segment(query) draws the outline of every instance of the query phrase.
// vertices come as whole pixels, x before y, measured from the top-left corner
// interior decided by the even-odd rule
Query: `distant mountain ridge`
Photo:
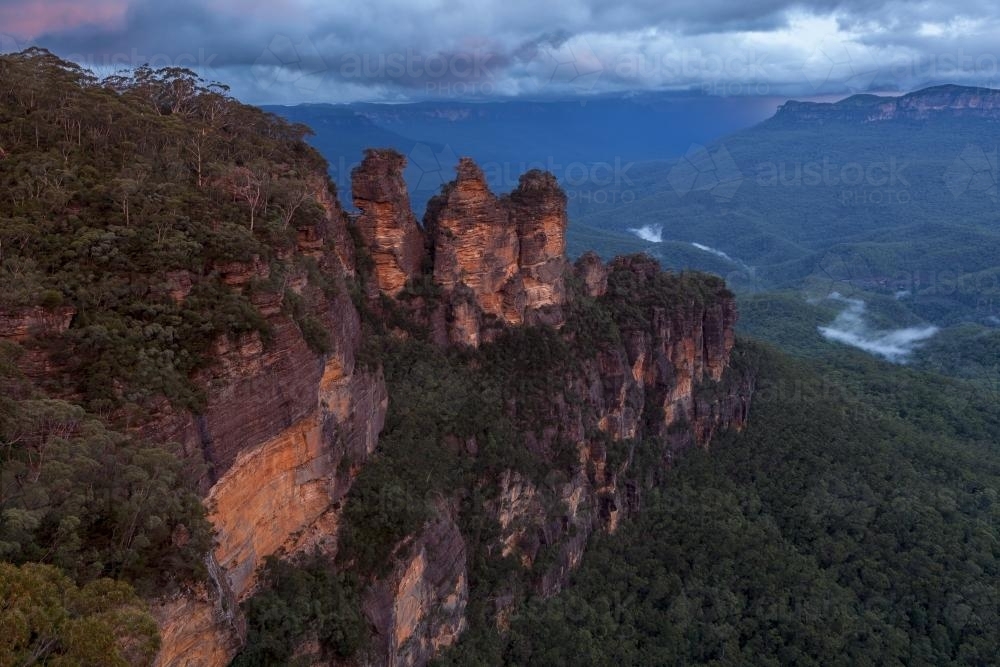
[[[368,147],[393,148],[408,158],[407,180],[411,190],[411,202],[420,217],[428,199],[451,177],[459,156],[473,157],[482,167],[492,190],[503,193],[516,187],[518,174],[536,167],[552,172],[570,191],[571,202],[580,182],[602,181],[628,185],[627,165],[633,161],[660,160],[682,155],[692,143],[706,143],[714,138],[754,125],[771,115],[781,100],[776,98],[717,97],[698,93],[673,93],[665,92],[626,96],[603,96],[591,99],[508,100],[467,102],[457,100],[429,101],[400,104],[359,103],[342,105],[318,104],[262,107],[288,120],[309,125],[316,134],[308,140],[330,162],[330,175],[342,190],[350,187],[350,173]]]
[[[970,87],[949,84],[930,87],[896,97],[882,96],[870,94],[857,94],[833,103],[790,101],[780,106],[774,116],[766,123],[789,123],[839,121],[874,123],[897,120],[922,121],[937,117],[994,119],[1000,121],[1000,90],[988,88]]]

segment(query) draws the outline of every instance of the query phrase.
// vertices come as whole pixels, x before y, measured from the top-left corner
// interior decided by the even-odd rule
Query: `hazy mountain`
[[[834,103],[787,102],[771,119],[693,150],[682,158],[635,165],[630,188],[593,187],[589,197],[581,196],[572,221],[578,230],[600,229],[610,239],[629,233],[650,252],[673,265],[719,271],[743,294],[792,289],[808,299],[861,299],[864,303],[864,340],[856,340],[854,330],[831,334],[833,338],[893,354],[897,347],[880,347],[885,340],[906,339],[927,327],[977,323],[990,338],[1000,323],[1000,219],[997,198],[997,145],[1000,140],[1000,91],[941,85],[898,97],[859,95]],[[745,323],[761,334],[788,328],[770,321],[757,323],[751,306]],[[920,341],[908,340],[903,349],[917,350]],[[835,311],[842,311],[851,302],[841,301]]]
[[[694,142],[702,142],[747,127],[769,116],[779,104],[778,99],[737,97],[723,98],[691,93],[645,93],[580,99],[478,102],[424,102],[405,104],[373,104],[273,106],[264,109],[312,127],[316,135],[309,140],[329,161],[332,178],[342,187],[349,182],[349,170],[359,162],[365,147],[392,147],[409,158],[407,178],[415,208],[421,216],[427,200],[451,179],[459,156],[472,156],[482,167],[492,189],[503,193],[515,187],[519,175],[532,167],[551,171],[565,186],[568,182],[571,201],[578,185],[598,180],[612,184],[627,182],[631,176],[631,163],[680,156]]]

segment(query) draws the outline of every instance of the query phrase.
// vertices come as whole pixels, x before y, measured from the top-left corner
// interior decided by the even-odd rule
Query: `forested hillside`
[[[440,664],[473,665],[747,665],[994,665],[1000,633],[1000,533],[1000,423],[997,394],[941,395],[933,378],[866,359],[858,352],[850,362],[823,364],[794,361],[771,349],[743,343],[760,373],[749,429],[681,460],[635,520],[595,543],[566,591],[549,600],[536,599],[512,620],[509,632],[499,636],[488,628],[473,634]]]
[[[26,657],[80,659],[80,651],[91,651],[88,664],[122,664],[131,637],[152,635],[153,649],[128,662],[146,662],[155,655],[156,628],[131,591],[150,597],[206,578],[204,558],[212,539],[197,490],[211,474],[152,431],[138,432],[133,428],[163,410],[199,407],[205,399],[195,380],[215,339],[257,330],[266,338],[269,330],[248,296],[227,286],[226,266],[234,262],[271,263],[270,283],[257,289],[280,292],[289,268],[278,259],[294,245],[297,228],[323,218],[305,179],[322,168],[322,159],[300,141],[307,131],[229,99],[225,87],[201,83],[188,70],[140,70],[101,81],[40,49],[0,57],[0,486],[0,558],[15,564],[41,562],[55,567],[3,569],[4,664],[22,664]],[[54,596],[53,590],[70,587],[66,577],[84,586],[80,596]],[[46,632],[24,624],[36,614],[46,614]],[[322,347],[324,332],[314,331],[315,344]],[[83,632],[95,645],[81,648]]]

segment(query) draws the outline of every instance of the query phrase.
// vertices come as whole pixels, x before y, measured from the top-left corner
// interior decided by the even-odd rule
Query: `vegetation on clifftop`
[[[131,404],[142,405],[163,396],[185,407],[197,407],[202,397],[190,379],[193,372],[205,364],[210,344],[220,336],[257,332],[267,338],[267,325],[251,303],[253,290],[283,293],[282,276],[291,269],[279,258],[295,246],[296,230],[323,223],[324,216],[310,180],[325,174],[325,162],[303,140],[309,130],[233,100],[224,86],[202,82],[189,70],[141,68],[98,81],[87,71],[37,48],[0,58],[0,173],[0,275],[6,288],[0,294],[0,307],[11,313],[25,307],[67,305],[76,312],[70,328],[53,351],[67,366],[66,379],[74,385],[86,407],[101,411]],[[235,290],[225,283],[227,274],[245,272],[251,289]],[[303,321],[315,346],[323,346],[311,323]]]
[[[73,581],[83,591],[111,577],[121,600],[164,594],[205,577],[204,559],[212,540],[195,483],[205,471],[189,461],[183,464],[170,443],[150,443],[134,430],[163,409],[200,410],[205,399],[194,376],[211,361],[211,346],[221,338],[258,335],[267,346],[272,332],[254,303],[261,298],[280,304],[291,274],[306,275],[325,292],[329,287],[308,258],[294,252],[299,232],[324,224],[325,162],[302,141],[308,130],[231,99],[223,85],[206,83],[184,68],[140,68],[103,79],[40,48],[0,56],[0,313],[8,340],[0,342],[0,559],[16,564],[44,563],[52,569],[5,570],[33,603],[43,604],[52,583],[68,592]],[[93,624],[68,607],[66,624],[45,611],[48,630],[32,624],[42,617],[28,613],[28,641],[69,631],[45,650],[13,645],[46,659],[62,655],[63,664],[123,664],[109,649],[102,659],[77,657],[74,633]],[[326,333],[293,297],[285,308],[315,350],[327,349]],[[21,322],[30,323],[27,341],[16,334]],[[142,623],[153,623],[144,612],[135,611]],[[52,327],[30,324],[39,320],[52,321]]]

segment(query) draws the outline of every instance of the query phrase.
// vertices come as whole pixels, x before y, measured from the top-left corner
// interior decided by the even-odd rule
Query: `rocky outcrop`
[[[203,482],[206,507],[216,532],[216,545],[207,560],[213,584],[154,604],[163,642],[157,665],[221,666],[227,664],[242,644],[242,622],[238,606],[255,588],[257,571],[266,556],[292,554],[317,548],[332,556],[335,552],[340,503],[366,459],[373,453],[385,418],[388,398],[380,371],[359,368],[355,360],[361,341],[361,320],[349,296],[345,278],[354,272],[354,255],[345,217],[331,191],[320,187],[316,199],[328,214],[319,225],[298,231],[298,252],[314,259],[333,288],[313,284],[306,273],[291,265],[284,284],[328,335],[329,350],[321,354],[312,347],[286,305],[287,292],[253,291],[250,301],[267,320],[271,337],[265,342],[256,331],[233,339],[223,336],[214,345],[211,364],[197,379],[207,392],[205,408],[196,415],[165,408],[141,428],[145,437],[179,441],[188,457],[207,463],[210,473]],[[223,276],[232,289],[240,289],[267,266],[255,260],[248,265],[228,264]]]
[[[164,646],[157,665],[226,665],[241,644],[241,624],[237,607],[254,589],[257,571],[266,556],[277,554],[289,555],[318,548],[332,556],[336,549],[338,507],[362,464],[374,450],[388,403],[381,375],[343,368],[337,359],[329,361],[313,393],[314,409],[304,418],[256,446],[240,451],[226,473],[211,488],[205,501],[216,532],[216,545],[209,557],[215,588],[211,594],[197,590],[184,597],[163,601],[157,606]]]
[[[574,269],[576,274],[583,283],[585,293],[590,297],[595,298],[605,295],[607,288],[607,269],[597,254],[592,251],[582,254],[575,264]]]
[[[298,552],[305,532],[322,520],[323,534],[319,537],[330,541],[329,553],[335,543],[336,515],[325,516],[345,495],[356,472],[355,468],[373,453],[384,420],[387,398],[381,376],[361,373],[345,376],[338,364],[331,362],[319,386],[317,410],[256,448],[241,452],[233,466],[212,488],[206,502],[219,537],[214,556],[225,573],[230,588],[239,601],[252,588],[254,574],[267,554]]]
[[[0,307],[0,340],[20,345],[21,353],[15,361],[21,373],[31,380],[58,385],[63,383],[53,381],[63,369],[54,359],[47,345],[47,341],[56,339],[68,329],[76,313],[75,309],[70,306],[61,305],[50,308],[44,308],[40,306],[6,308]],[[65,387],[52,387],[59,393],[65,392]]]
[[[235,627],[235,612],[223,603],[218,591],[199,585],[192,590],[155,601],[151,606],[151,610],[160,627],[161,647],[156,659],[156,665],[178,667],[225,666],[240,648],[241,638]]]
[[[525,300],[523,292],[516,283],[520,246],[517,229],[510,221],[508,211],[488,188],[482,170],[471,160],[463,157],[456,169],[457,178],[433,199],[424,222],[432,243],[434,281],[448,293],[463,285],[468,287],[477,305],[483,313],[511,324],[522,323]]]
[[[518,266],[525,297],[525,308],[529,325],[538,322],[558,326],[563,320],[561,309],[566,297],[564,276],[567,266],[565,255],[565,234],[568,222],[565,194],[552,174],[534,170],[521,176],[518,185],[505,201],[512,221],[517,230],[520,243]]]
[[[316,410],[317,389],[330,363],[311,349],[294,318],[284,308],[284,295],[256,291],[251,297],[253,304],[269,323],[270,340],[265,344],[259,333],[253,332],[233,339],[224,335],[215,342],[212,352],[213,364],[201,373],[199,384],[209,388],[205,408],[198,414],[168,410],[148,422],[141,430],[149,438],[164,438],[180,442],[187,456],[203,460],[210,467],[204,490],[226,473],[241,452],[268,441],[312,414]],[[340,279],[337,294],[331,299],[315,286],[308,285],[305,276],[292,274],[288,283],[293,292],[300,291],[328,333],[331,346],[330,358],[345,369],[353,368],[355,351],[360,344],[361,328],[360,319],[348,295],[346,285]]]
[[[13,342],[25,342],[58,335],[67,330],[75,313],[75,309],[68,306],[59,306],[52,308],[45,308],[38,306],[8,309],[0,309],[0,340],[7,340]]]
[[[432,280],[446,294],[449,343],[477,346],[496,332],[493,324],[514,325],[542,323],[559,327],[563,321],[562,307],[566,297],[564,274],[567,266],[565,256],[566,198],[552,175],[533,170],[521,177],[519,185],[508,197],[498,198],[490,190],[481,169],[471,160],[463,157],[456,168],[456,178],[429,202],[424,221],[428,252],[433,262]],[[383,292],[401,276],[391,259],[400,255],[385,249],[399,239],[415,237],[408,232],[409,216],[402,212],[397,216],[384,215],[381,237],[364,230],[363,225],[371,225],[365,212],[359,218],[358,224],[375,264],[373,274]],[[402,159],[379,161],[379,182],[402,182]],[[371,179],[363,164],[355,174],[354,192],[369,192]],[[404,198],[395,195],[393,202],[405,202]],[[400,222],[394,229],[390,223],[398,218]]]
[[[321,208],[324,214],[317,224],[298,227],[296,231],[297,249],[302,255],[309,256],[317,260],[320,267],[332,273],[353,277],[356,272],[356,260],[354,243],[348,228],[347,217],[337,197],[335,185],[324,175],[315,174],[307,177],[306,184],[314,200]]]
[[[411,210],[406,185],[402,175],[407,161],[403,156],[391,150],[368,150],[362,163],[352,171],[352,193],[355,207],[361,211],[354,221],[374,264],[372,273],[379,289],[392,297],[399,293],[408,281],[420,272],[424,251],[424,240],[416,219]]]
[[[556,593],[566,584],[594,531],[614,532],[623,517],[640,509],[642,489],[653,485],[682,449],[707,445],[718,432],[729,429],[741,430],[747,421],[754,384],[753,376],[731,368],[730,357],[734,345],[735,301],[720,279],[704,278],[687,290],[681,277],[663,273],[656,261],[646,256],[620,258],[607,267],[594,255],[586,256],[576,263],[576,275],[588,298],[602,297],[616,315],[621,341],[600,343],[592,356],[579,358],[576,372],[553,380],[545,411],[533,419],[538,426],[522,433],[527,448],[540,458],[570,442],[577,460],[570,478],[544,493],[531,481],[511,472],[500,478],[498,496],[491,506],[500,528],[499,551],[535,571],[535,591],[546,596]],[[498,595],[497,621],[502,627],[518,597]],[[609,293],[609,280],[623,294]]]

